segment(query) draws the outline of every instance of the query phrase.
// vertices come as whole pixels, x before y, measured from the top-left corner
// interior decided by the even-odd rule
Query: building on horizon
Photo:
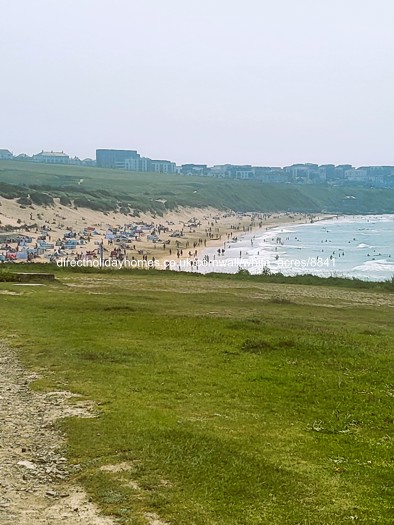
[[[14,157],[14,160],[21,161],[32,161],[32,157],[24,153],[21,153]]]
[[[253,168],[254,176],[255,180],[259,181],[263,183],[280,183],[284,184],[289,182],[289,176],[279,167],[275,167],[255,166]]]
[[[139,157],[137,158],[131,158],[125,160],[125,169],[129,171],[138,172],[144,172],[163,173],[168,174],[176,173],[176,164],[173,162],[165,160],[154,160],[144,157]]]
[[[153,172],[160,173],[176,173],[176,163],[166,160],[151,160],[152,170]]]
[[[224,164],[222,165],[215,165],[210,168],[210,169],[212,176],[220,178],[231,178],[231,165],[229,164]]]
[[[86,158],[81,161],[82,162],[82,166],[92,167],[96,167],[96,161],[93,159],[90,158]]]
[[[344,176],[346,171],[354,169],[353,168],[353,166],[349,164],[345,164],[347,165],[339,165],[335,167],[335,179],[339,181],[339,180],[343,180],[345,178]]]
[[[178,168],[178,172],[184,175],[191,176],[196,175],[205,176],[210,175],[210,170],[206,164],[195,164],[189,163],[191,164],[184,164],[182,165]]]
[[[80,158],[76,156],[74,157],[69,159],[69,164],[72,165],[80,165],[78,166],[82,165],[82,162]]]
[[[210,174],[215,177],[224,178],[239,179],[246,180],[255,178],[254,168],[250,165],[239,165],[226,164],[222,165],[214,165],[210,170]]]
[[[136,150],[126,150],[104,149],[96,149],[96,161],[97,167],[111,169],[126,169],[126,161],[133,159],[139,159],[140,156]]]
[[[125,169],[129,171],[138,172],[149,172],[153,171],[151,159],[144,157],[137,157],[139,158],[134,158],[126,159],[125,162]]]
[[[11,160],[15,157],[14,156],[9,150],[5,149],[0,149],[0,160]]]
[[[55,151],[45,152],[43,149],[40,153],[33,155],[32,159],[34,162],[50,164],[69,164],[70,160],[69,156],[63,152],[53,152]]]

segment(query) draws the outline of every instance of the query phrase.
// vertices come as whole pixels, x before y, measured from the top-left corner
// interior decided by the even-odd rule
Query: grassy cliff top
[[[69,271],[57,272],[58,281],[31,288],[0,282],[0,335],[3,342],[18,351],[28,369],[41,372],[34,388],[52,392],[67,390],[95,403],[98,417],[87,419],[68,417],[60,424],[67,438],[66,456],[71,466],[77,466],[72,479],[85,487],[89,495],[106,514],[116,516],[121,524],[146,524],[147,513],[157,515],[157,522],[181,525],[229,525],[284,524],[335,525],[349,522],[392,524],[393,410],[393,294],[373,289],[360,290],[259,281],[255,279],[228,279],[157,272],[121,272],[86,274]]]
[[[9,198],[22,198],[22,204],[32,194],[34,202],[50,205],[53,198],[62,197],[64,202],[71,202],[80,207],[111,211],[117,208],[162,212],[181,206],[227,208],[242,212],[247,211],[272,212],[276,211],[346,213],[352,214],[383,213],[392,213],[394,209],[394,190],[318,185],[266,184],[255,181],[223,180],[214,178],[194,177],[148,173],[141,173],[74,166],[54,166],[29,162],[7,161],[0,161],[0,195]]]

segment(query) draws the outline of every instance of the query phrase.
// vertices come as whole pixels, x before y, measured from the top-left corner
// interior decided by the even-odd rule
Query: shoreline
[[[387,240],[393,233],[394,214],[373,215],[328,215],[315,220],[311,223],[304,222],[275,224],[255,234],[251,232],[241,236],[236,242],[225,246],[225,253],[215,253],[212,249],[206,250],[205,255],[209,262],[196,270],[202,273],[216,272],[223,273],[235,273],[241,270],[257,275],[267,273],[282,273],[288,276],[311,274],[323,277],[333,277],[354,278],[369,281],[384,281],[394,277],[394,252],[391,248],[394,243]],[[326,223],[329,230],[324,226],[306,234],[306,229],[318,223]],[[359,228],[343,228],[343,225],[359,224]],[[318,233],[324,236],[316,237]],[[381,238],[380,244],[376,239]]]
[[[322,222],[340,223],[367,222],[387,216],[391,219],[394,215],[387,214],[361,215],[292,213],[288,212],[266,214],[262,213],[237,213],[230,210],[223,211],[212,208],[180,208],[170,211],[161,217],[142,213],[137,217],[121,214],[110,214],[83,209],[66,210],[60,206],[38,209],[34,212],[42,218],[41,223],[34,233],[27,230],[17,231],[17,235],[30,235],[35,243],[44,229],[44,237],[54,246],[34,259],[32,263],[55,263],[59,266],[92,266],[99,267],[102,262],[106,268],[154,268],[162,270],[170,269],[176,271],[208,273],[213,271],[231,273],[241,269],[252,270],[252,273],[263,273],[267,267],[275,273],[279,272],[274,257],[273,250],[284,253],[279,243],[275,249],[272,244],[282,229],[312,226]],[[56,252],[58,243],[64,242],[64,236],[71,232],[77,238],[88,235],[88,239],[54,257],[50,254]],[[138,226],[140,232],[126,242],[108,239],[107,232],[119,232],[115,235],[123,235],[133,224]],[[235,260],[230,271],[219,266],[204,268],[204,261],[216,258],[217,263],[231,259]],[[0,262],[4,262],[4,239],[8,234],[3,232],[0,236]],[[6,201],[10,211],[19,214],[20,207],[14,202]],[[267,245],[260,244],[261,251],[255,252],[254,238],[260,243],[266,239]],[[249,265],[252,258],[256,263],[266,255],[266,264]],[[6,210],[2,204],[0,215],[3,220]],[[31,261],[15,260],[18,265]],[[330,275],[338,275],[337,270],[333,269]],[[22,211],[33,215],[31,209]],[[284,238],[282,244],[288,244]],[[239,244],[241,248],[238,256]]]
[[[274,230],[279,228],[283,228],[307,225],[314,224],[318,222],[322,222],[332,220],[339,217],[338,215],[320,215],[317,217],[313,217],[313,220],[306,220],[306,217],[299,217],[297,221],[297,219],[290,222],[282,222],[274,221],[270,224],[265,227],[264,229],[260,228],[256,231],[244,232],[242,234],[235,244],[244,241],[253,239],[257,237],[263,237]],[[220,249],[224,248],[226,251],[229,247],[228,245],[229,241],[225,241],[224,243],[220,244],[218,243],[214,246],[207,247],[203,254],[203,257],[212,255],[214,249]],[[235,249],[235,246],[231,247]]]

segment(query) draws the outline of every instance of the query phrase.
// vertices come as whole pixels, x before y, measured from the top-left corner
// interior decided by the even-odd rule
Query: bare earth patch
[[[105,465],[100,468],[100,470],[104,471],[104,472],[117,473],[128,471],[132,469],[134,465],[130,462],[124,462],[120,463],[111,465]]]
[[[21,366],[13,352],[0,345],[0,525],[7,525],[114,525],[115,521],[107,517],[101,516],[96,506],[90,502],[83,488],[72,485],[69,480],[70,470],[66,460],[59,452],[64,443],[63,437],[52,425],[57,418],[72,416],[85,417],[94,417],[94,410],[86,402],[71,404],[67,403],[74,395],[66,392],[36,393],[29,388],[29,383],[37,377],[33,374],[29,375]]]
[[[149,525],[169,525],[168,522],[165,522],[160,519],[157,514],[153,513],[147,513],[146,512],[145,517],[148,521]]]

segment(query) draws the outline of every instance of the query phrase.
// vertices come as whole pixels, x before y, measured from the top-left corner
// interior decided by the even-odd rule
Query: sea
[[[241,270],[247,270],[252,274],[281,272],[286,275],[311,274],[324,277],[333,276],[349,277],[372,281],[384,281],[394,278],[394,215],[343,216],[306,224],[275,227],[266,231],[241,234],[236,241],[230,239],[224,246],[224,253],[218,253],[218,249],[208,249],[204,254],[204,259],[196,270],[205,273],[213,271],[218,272],[235,273]]]

